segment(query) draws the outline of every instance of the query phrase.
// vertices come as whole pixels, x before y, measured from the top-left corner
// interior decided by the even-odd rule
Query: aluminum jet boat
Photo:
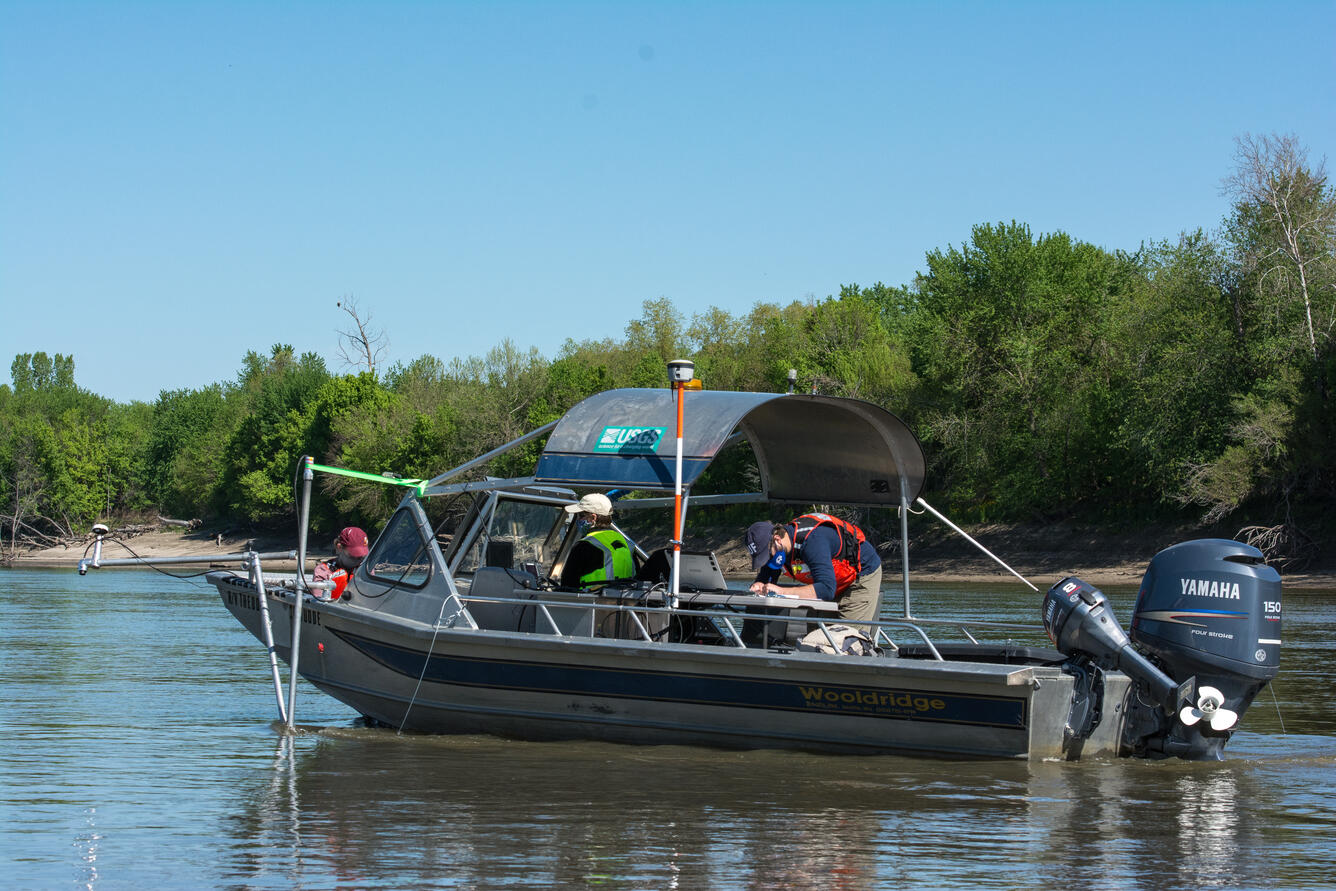
[[[534,740],[583,738],[625,742],[997,759],[1159,758],[1218,759],[1248,705],[1279,669],[1281,581],[1255,547],[1214,538],[1174,544],[1151,560],[1137,600],[1129,637],[1101,591],[1077,578],[1063,578],[1036,599],[1038,646],[1016,645],[1017,626],[933,622],[912,615],[908,517],[930,513],[964,534],[922,499],[926,463],[919,441],[900,418],[867,401],[816,395],[691,390],[680,373],[668,389],[615,389],[586,398],[557,421],[430,480],[392,480],[405,494],[338,600],[305,574],[268,574],[260,564],[276,555],[242,554],[243,570],[208,573],[228,610],[267,647],[280,718],[293,724],[298,676],[380,725],[418,732],[492,734]],[[708,504],[749,503],[898,509],[900,610],[856,629],[868,645],[853,655],[838,647],[845,625],[832,603],[750,594],[744,581],[729,587],[713,554],[687,551],[681,545],[686,514]],[[637,543],[637,577],[588,590],[561,584],[563,565],[582,531],[563,506],[592,490],[618,493],[617,515],[651,509],[674,515],[666,543]],[[736,448],[749,449],[760,481],[754,492],[692,496],[692,488],[717,458]],[[491,458],[547,437],[530,477],[475,478]],[[298,568],[305,567],[306,508],[314,474],[339,471],[302,458]],[[279,660],[289,663],[287,696],[280,682]]]

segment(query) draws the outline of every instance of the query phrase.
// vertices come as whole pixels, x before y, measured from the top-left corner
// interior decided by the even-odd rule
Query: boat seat
[[[523,631],[533,629],[533,610],[526,608],[524,601],[531,599],[538,586],[538,579],[527,572],[495,566],[482,566],[475,571],[469,591],[470,596],[513,599],[515,603],[501,603],[465,601],[470,613],[480,628],[488,630]]]
[[[567,636],[593,636],[593,609],[584,605],[568,607],[550,604],[541,606],[528,602],[533,600],[570,599],[592,604],[593,595],[580,592],[541,589],[538,578],[527,571],[494,567],[481,567],[475,571],[465,603],[481,630],[514,631],[529,633],[552,634],[554,622],[558,633]],[[473,602],[469,597],[489,597],[513,602]],[[572,594],[584,594],[572,599]]]

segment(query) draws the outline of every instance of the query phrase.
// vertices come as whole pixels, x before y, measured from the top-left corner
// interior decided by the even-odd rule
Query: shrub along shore
[[[244,355],[236,379],[160,394],[155,402],[117,403],[76,386],[74,356],[23,353],[11,363],[12,385],[0,385],[0,563],[20,560],[21,550],[77,539],[97,520],[137,514],[203,518],[216,529],[277,528],[291,520],[298,457],[376,474],[430,477],[538,429],[593,393],[617,387],[665,387],[667,360],[688,357],[707,389],[783,392],[794,378],[797,391],[868,400],[902,417],[924,445],[933,504],[960,524],[1031,528],[1039,538],[1065,523],[1098,525],[1105,541],[1133,535],[1148,524],[1217,530],[1255,543],[1280,565],[1319,566],[1336,510],[1336,193],[1293,136],[1239,138],[1228,215],[1215,226],[1125,250],[1100,247],[1063,232],[1036,234],[1019,221],[977,225],[960,245],[929,250],[914,282],[900,286],[846,284],[824,299],[758,303],[741,315],[716,307],[687,319],[667,297],[646,301],[621,338],[566,342],[553,360],[505,340],[482,357],[444,360],[428,355],[382,368],[383,334],[368,327],[350,300],[338,303],[356,324],[330,336],[352,373],[333,374],[320,356],[280,344]],[[399,493],[373,483],[323,477],[312,498],[312,527],[324,534],[351,522],[375,534]],[[723,452],[692,490],[698,494],[756,490],[758,467],[742,444]],[[476,472],[517,477],[529,473],[542,442],[533,442]],[[759,516],[740,508],[719,522],[742,527]],[[1098,545],[1076,559],[1111,562]],[[1062,542],[1034,552],[1064,554]]]
[[[1162,530],[1106,541],[1101,531],[1065,529],[1057,548],[1053,533],[996,526],[967,530],[1043,591],[1064,576],[1073,574],[1100,586],[1137,585],[1151,557],[1162,548],[1195,535],[1174,537],[1176,530]],[[911,579],[916,582],[957,582],[1018,587],[1021,583],[964,541],[934,540],[911,540]],[[123,539],[136,555],[147,557],[191,556],[204,557],[240,552],[249,545],[264,553],[295,549],[295,535],[267,534],[253,538],[225,535],[220,543],[216,533],[171,530],[146,533]],[[714,550],[728,577],[749,577],[749,558],[738,537],[723,528],[702,536],[688,537],[686,548]],[[13,564],[14,568],[46,568],[75,570],[91,539],[86,542],[23,550]],[[1336,590],[1336,569],[1311,569],[1283,574],[1285,587]],[[880,550],[887,567],[886,585],[898,586],[899,556],[897,548]],[[313,538],[309,556],[314,559],[330,555],[329,543]],[[103,550],[106,558],[132,556],[117,544],[108,543]],[[276,561],[268,565],[276,571],[292,570],[293,561]],[[194,570],[180,566],[165,568],[180,575]]]

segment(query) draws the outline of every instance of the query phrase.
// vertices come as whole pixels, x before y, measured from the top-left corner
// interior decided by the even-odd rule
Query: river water
[[[524,743],[484,737],[423,737],[360,727],[349,710],[308,686],[298,693],[299,734],[281,734],[262,648],[224,610],[211,586],[144,571],[13,570],[0,574],[0,883],[7,888],[713,888],[1318,888],[1336,884],[1336,698],[1329,677],[1336,651],[1336,591],[1286,591],[1283,672],[1247,714],[1222,763],[1116,761],[1069,763],[960,762],[578,743]],[[1037,622],[1039,597],[1016,585],[927,585],[914,589],[915,611]],[[1135,591],[1107,589],[1126,626]]]

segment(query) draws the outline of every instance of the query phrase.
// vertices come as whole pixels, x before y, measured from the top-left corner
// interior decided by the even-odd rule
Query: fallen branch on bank
[[[39,547],[70,546],[76,541],[72,537],[45,532],[33,523],[41,522],[59,530],[59,525],[45,517],[37,516],[28,520],[0,513],[0,527],[9,531],[11,544],[16,540],[18,545],[26,547]]]
[[[1302,570],[1318,556],[1319,549],[1315,541],[1296,526],[1288,522],[1273,526],[1252,525],[1240,529],[1235,538],[1262,551],[1267,563],[1281,570]]]

